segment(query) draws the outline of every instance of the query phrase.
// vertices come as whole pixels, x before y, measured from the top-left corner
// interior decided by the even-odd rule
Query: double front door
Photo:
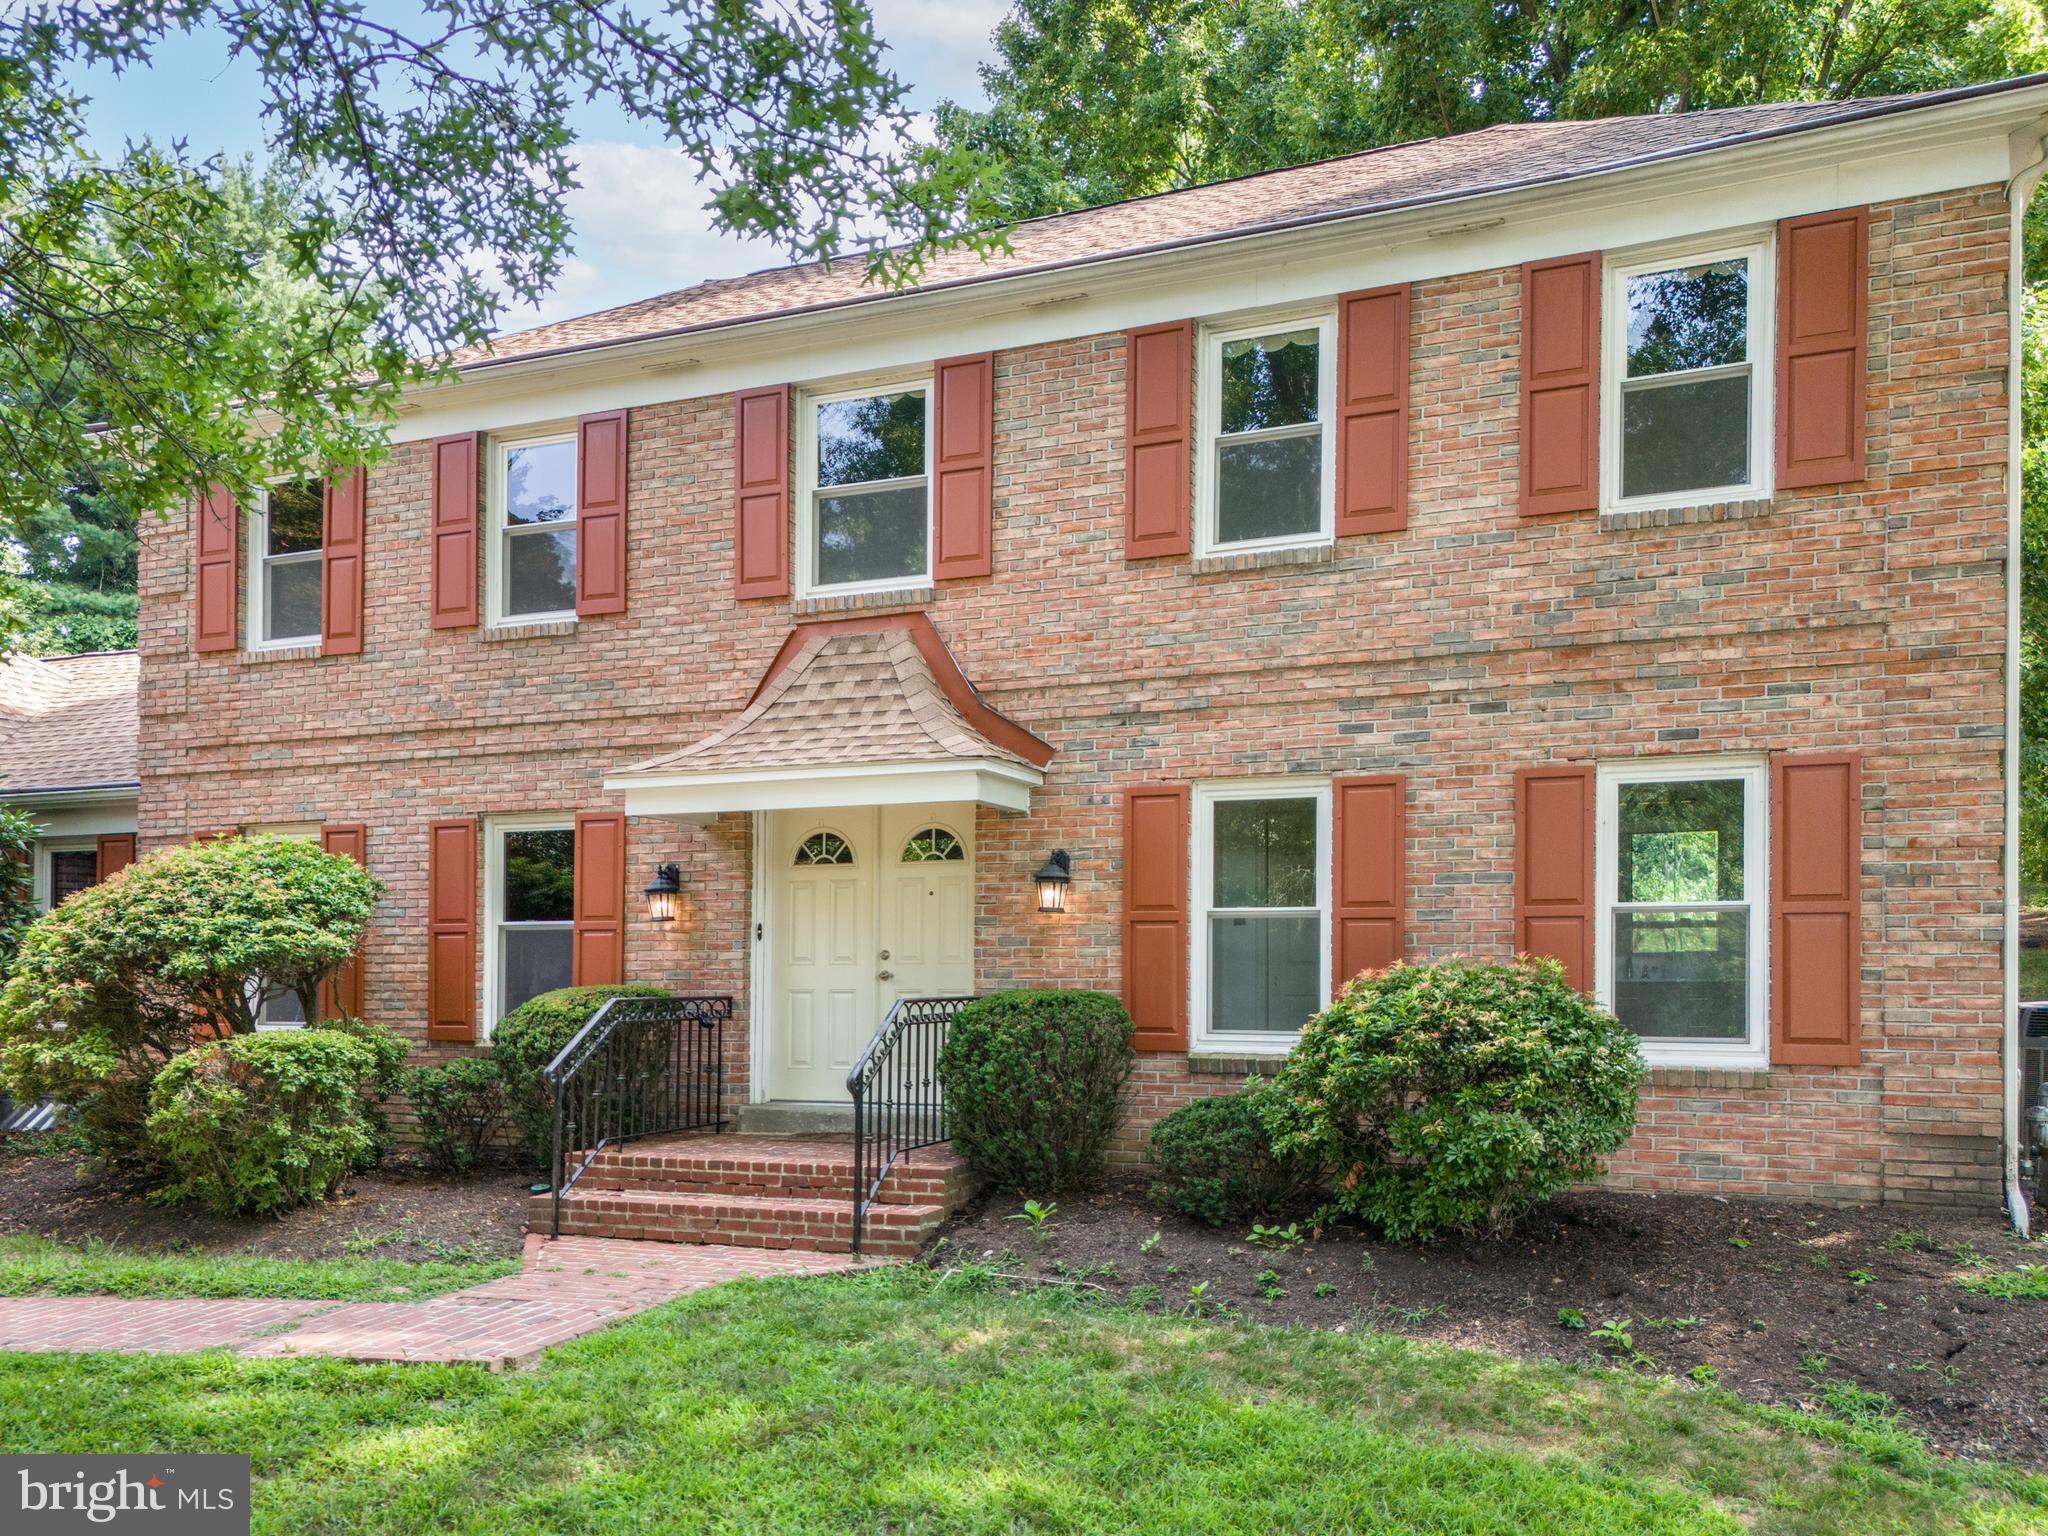
[[[974,862],[972,804],[771,812],[762,857],[769,862],[769,947],[772,980],[770,1091],[776,1099],[845,1102],[847,1073],[889,1009],[899,998],[966,995],[973,990]]]

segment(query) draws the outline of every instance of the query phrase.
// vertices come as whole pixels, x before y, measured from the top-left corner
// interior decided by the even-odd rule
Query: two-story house
[[[1404,956],[1547,953],[1637,1032],[1653,1069],[1636,1137],[1612,1172],[1628,1188],[1993,1203],[2016,1156],[2012,1039],[2017,231],[2048,133],[2048,80],[1909,97],[1498,127],[1021,224],[996,260],[946,255],[900,291],[867,284],[859,261],[766,270],[506,337],[409,401],[388,463],[144,529],[141,844],[235,829],[300,831],[363,858],[388,885],[348,1000],[440,1053],[476,1048],[522,999],[568,982],[647,981],[736,999],[725,1080],[739,1102],[845,1102],[847,1070],[895,1000],[1041,984],[1120,992],[1139,1025],[1128,1154],[1159,1115],[1274,1058],[1347,976]]]

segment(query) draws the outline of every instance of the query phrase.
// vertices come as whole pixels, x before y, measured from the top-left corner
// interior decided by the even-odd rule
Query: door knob
[[[877,980],[886,981],[894,979],[894,973],[889,970],[885,969],[877,972]]]
[[[891,953],[889,949],[885,948],[878,951],[878,959],[887,962],[891,957]]]

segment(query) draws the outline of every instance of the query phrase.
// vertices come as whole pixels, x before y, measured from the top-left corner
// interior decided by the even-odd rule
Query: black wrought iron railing
[[[731,997],[615,997],[604,1004],[544,1070],[554,1101],[551,1236],[559,1236],[562,1198],[606,1146],[654,1135],[723,1127],[723,1032],[734,1006]]]
[[[951,1139],[938,1071],[939,1055],[954,1015],[971,997],[898,1000],[848,1075],[847,1084],[853,1101],[854,1119],[852,1252],[860,1254],[865,1220],[892,1168],[901,1155]]]

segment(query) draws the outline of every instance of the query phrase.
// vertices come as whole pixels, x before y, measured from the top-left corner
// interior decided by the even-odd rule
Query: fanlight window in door
[[[828,831],[820,831],[805,839],[797,851],[794,863],[799,867],[854,864],[854,856],[851,847],[841,836]]]
[[[911,837],[902,850],[901,861],[907,863],[934,862],[960,862],[965,860],[964,846],[955,835],[939,827],[928,827]]]

